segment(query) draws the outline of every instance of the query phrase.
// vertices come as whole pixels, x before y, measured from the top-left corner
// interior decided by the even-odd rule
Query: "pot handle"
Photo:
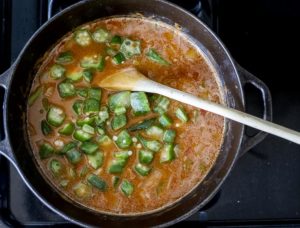
[[[1,75],[0,76],[0,85],[3,89],[4,87],[4,101],[2,105],[3,112],[3,118],[0,122],[2,122],[0,126],[0,127],[4,127],[5,119],[6,121],[5,112],[6,106],[5,99],[6,101],[7,92],[11,77],[11,74],[14,67],[14,65],[13,65]],[[15,160],[10,148],[11,148],[7,138],[4,133],[4,139],[0,141],[0,155],[1,155],[5,156],[8,160],[14,164],[15,164]],[[2,132],[6,132],[4,128]]]
[[[251,84],[255,87],[261,92],[263,103],[263,119],[265,120],[272,121],[272,115],[273,117],[272,108],[272,99],[271,94],[268,87],[259,79],[239,65],[237,63],[236,65],[241,81],[243,87],[247,84]],[[259,143],[267,136],[267,132],[260,131],[256,134],[253,136],[247,136],[244,130],[244,135],[239,156],[241,157],[243,155],[249,150]]]

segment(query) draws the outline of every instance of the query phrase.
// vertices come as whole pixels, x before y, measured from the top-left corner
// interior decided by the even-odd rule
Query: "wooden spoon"
[[[296,143],[300,145],[300,133],[282,126],[273,123],[251,115],[225,106],[220,104],[214,103],[184,92],[178,90],[161,84],[156,82],[149,79],[132,67],[128,67],[120,70],[103,78],[96,78],[96,84],[100,87],[111,90],[118,91],[125,90],[138,91],[142,91],[152,93],[160,94],[170,98],[205,110],[225,117],[238,122],[260,130],[280,137]]]

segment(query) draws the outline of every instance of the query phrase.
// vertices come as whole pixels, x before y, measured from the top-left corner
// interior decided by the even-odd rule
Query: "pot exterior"
[[[67,199],[54,190],[41,174],[34,159],[28,140],[26,128],[26,105],[32,81],[34,77],[36,61],[42,57],[53,44],[65,34],[81,24],[103,17],[118,15],[126,15],[134,13],[141,13],[145,16],[154,16],[163,21],[170,24],[177,23],[183,27],[185,32],[197,41],[216,69],[219,75],[221,85],[224,91],[224,98],[228,106],[240,110],[244,110],[244,103],[243,92],[240,80],[231,57],[217,37],[201,22],[195,17],[180,8],[165,1],[155,0],[142,1],[138,0],[91,0],[82,2],[70,7],[53,18],[38,30],[28,42],[20,54],[12,71],[6,98],[5,121],[5,131],[7,139],[7,145],[11,147],[15,161],[21,175],[25,182],[37,197],[51,209],[63,217],[79,225],[104,226],[164,226],[173,224],[187,217],[204,206],[219,188],[230,171],[238,154],[243,134],[243,126],[232,121],[226,120],[226,129],[224,142],[216,162],[214,166],[201,184],[189,194],[176,203],[165,209],[151,214],[136,216],[117,216],[98,213],[82,207]]]

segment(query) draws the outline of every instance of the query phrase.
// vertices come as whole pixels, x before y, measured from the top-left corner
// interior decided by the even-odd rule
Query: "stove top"
[[[297,66],[299,59],[296,54],[300,51],[300,36],[297,31],[300,24],[300,2],[295,0],[282,1],[278,0],[246,0],[242,1],[236,0],[227,1],[213,0],[195,0],[185,1],[173,0],[198,16],[215,31],[225,44],[237,62],[266,83],[269,87],[273,96],[274,122],[300,131],[300,94],[297,83],[299,75]],[[247,225],[262,226],[300,226],[300,147],[294,144],[269,135],[264,141],[255,147],[238,160],[231,173],[216,196],[206,207],[178,225],[231,226],[243,226]],[[7,69],[17,56],[25,43],[38,27],[50,16],[78,0],[0,0],[0,16],[2,21],[0,43],[0,71]],[[0,156],[0,227],[13,226],[74,226],[50,211],[38,201],[26,187],[15,170],[4,158]],[[246,87],[246,100],[250,113],[259,114],[261,105],[258,93],[252,87]],[[0,103],[3,99],[3,91],[0,86]],[[0,110],[0,122],[2,113]],[[4,133],[0,131],[0,137]]]

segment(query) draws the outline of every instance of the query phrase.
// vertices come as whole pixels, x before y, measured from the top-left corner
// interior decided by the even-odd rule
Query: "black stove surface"
[[[299,59],[296,54],[300,52],[300,37],[299,33],[300,23],[300,2],[295,0],[246,0],[242,1],[236,0],[224,1],[216,0],[188,1],[184,2],[177,0],[176,2],[196,14],[210,26],[223,41],[237,62],[266,83],[270,89],[273,96],[274,122],[300,131],[300,90],[297,82],[300,75],[298,71]],[[238,160],[230,175],[215,198],[202,210],[178,225],[233,226],[255,225],[260,226],[300,226],[300,147],[294,144],[269,135],[262,143],[255,147]],[[25,43],[34,32],[47,18],[48,3],[52,1],[53,13],[57,12],[77,0],[0,0],[1,34],[0,41],[0,69],[2,73],[17,56]],[[13,167],[2,157],[0,157],[0,227],[11,226],[73,226],[43,206],[25,186]],[[256,91],[251,88],[246,88],[249,113],[259,113],[261,104]],[[0,88],[0,101],[3,101],[3,92]]]

